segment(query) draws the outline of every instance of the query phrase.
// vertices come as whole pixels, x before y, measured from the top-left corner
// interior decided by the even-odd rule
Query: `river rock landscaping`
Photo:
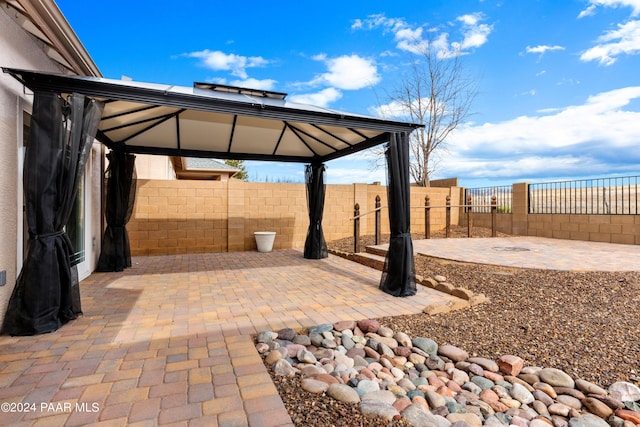
[[[640,387],[630,382],[615,382],[606,389],[586,380],[572,377],[559,369],[525,365],[524,360],[514,355],[503,355],[496,360],[471,355],[465,350],[450,344],[440,345],[428,337],[413,337],[382,325],[375,318],[357,321],[343,321],[311,327],[304,335],[290,329],[262,332],[256,338],[256,348],[276,377],[298,377],[300,388],[310,394],[326,396],[338,402],[357,407],[363,418],[384,425],[395,420],[413,426],[461,427],[500,426],[512,425],[521,427],[634,427],[640,423]]]
[[[263,352],[265,364],[295,426],[408,426],[410,417],[415,425],[447,425],[452,422],[461,427],[473,422],[500,427],[506,424],[537,427],[570,425],[575,427],[598,426],[630,427],[634,419],[624,419],[614,413],[631,417],[627,411],[638,413],[638,399],[625,401],[615,394],[618,387],[636,390],[640,380],[640,272],[588,272],[506,268],[489,265],[470,264],[417,256],[415,260],[417,274],[425,278],[445,277],[448,283],[488,297],[489,302],[441,314],[403,315],[376,319],[383,331],[360,330],[365,337],[363,343],[356,326],[349,333],[326,324],[311,330],[335,338],[335,349],[305,343],[312,334],[308,331],[295,331],[293,338],[316,358],[315,369],[325,365],[339,384],[352,388],[360,400],[359,404],[344,402],[331,397],[324,385],[309,381],[313,370],[287,349],[285,356],[277,331],[271,333],[272,343],[256,343]],[[388,412],[367,408],[362,412],[363,391],[374,392],[391,400],[388,390],[394,397],[393,403],[381,404]],[[542,369],[561,371],[573,380],[574,384],[552,385],[544,373],[540,379]],[[346,378],[337,374],[336,352],[354,360]],[[383,337],[378,344],[392,338],[406,355],[391,354],[384,346],[375,348],[376,335]],[[342,341],[345,335],[355,343],[352,348],[362,348],[366,355],[359,358],[347,356]],[[467,352],[468,359],[457,361],[442,353],[449,345]],[[327,243],[331,249],[348,252],[354,247],[352,238]],[[414,342],[418,337],[436,342],[435,355],[420,349]],[[373,364],[374,379],[352,374],[365,368],[361,359]],[[444,408],[429,401],[428,397],[437,399],[438,390],[446,394]],[[483,366],[476,358],[498,363],[498,373]],[[519,373],[505,371],[507,362],[519,366],[521,359],[524,365]],[[334,356],[330,363],[313,353],[330,351]],[[490,230],[474,228],[474,236],[488,237]],[[466,236],[466,229],[453,228],[452,237]],[[402,345],[394,336],[405,334],[412,340]],[[531,400],[522,388],[535,397],[532,403],[522,403],[513,394],[526,401]],[[412,413],[427,417],[427,424],[421,424]],[[483,380],[493,381],[494,386],[484,391],[481,387],[491,385]],[[421,360],[418,356],[425,357],[425,368],[415,362]],[[363,243],[372,244],[370,236],[363,236]],[[453,409],[470,415],[451,415]],[[469,385],[457,383],[469,376]],[[333,387],[331,394],[346,389]],[[366,381],[358,392],[358,385],[365,377]],[[625,383],[610,390],[614,383]],[[374,351],[381,356],[376,362]],[[588,382],[593,385],[582,391]]]

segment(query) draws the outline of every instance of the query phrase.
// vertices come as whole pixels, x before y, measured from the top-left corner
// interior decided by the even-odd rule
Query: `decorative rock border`
[[[457,287],[447,282],[446,278],[438,275],[433,278],[425,278],[416,274],[416,282],[429,288],[460,298],[461,301],[454,301],[446,303],[434,303],[424,308],[422,312],[432,315],[446,313],[452,310],[462,309],[485,303],[491,301],[483,293],[476,293],[464,287]]]
[[[315,326],[302,335],[291,329],[262,332],[256,338],[256,348],[276,375],[301,376],[301,387],[310,393],[325,394],[337,400],[356,404],[366,417],[381,417],[389,420],[404,417],[412,426],[461,427],[501,427],[509,425],[521,427],[640,427],[640,386],[626,382],[616,382],[607,389],[581,379],[575,379],[557,368],[525,366],[523,360],[516,355],[503,355],[497,361],[481,357],[471,357],[466,351],[452,345],[439,345],[430,338],[409,336],[381,325],[377,320],[366,319],[358,321],[343,321]]]
[[[437,303],[431,304],[424,308],[423,312],[430,315],[434,315],[446,313],[455,310],[462,309],[485,303],[490,301],[488,297],[481,293],[476,293],[464,287],[458,287],[448,282],[444,276],[424,277],[420,275],[416,275],[416,283],[461,299],[463,301],[453,301],[446,303]],[[328,253],[368,266],[382,271],[383,267],[378,261],[364,257],[360,255],[342,251],[330,249]]]

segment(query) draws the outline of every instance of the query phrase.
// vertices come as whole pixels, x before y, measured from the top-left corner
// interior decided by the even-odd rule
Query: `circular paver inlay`
[[[521,247],[499,246],[498,247],[494,247],[491,249],[498,251],[518,252],[530,251],[530,249],[522,247]]]

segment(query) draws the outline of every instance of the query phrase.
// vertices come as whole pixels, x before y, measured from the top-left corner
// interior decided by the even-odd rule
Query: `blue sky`
[[[449,138],[446,151],[441,152],[434,178],[459,177],[462,186],[471,187],[580,178],[639,174],[640,148],[640,0],[566,0],[350,1],[297,2],[291,1],[156,1],[152,2],[104,0],[88,6],[76,0],[57,0],[58,5],[106,78],[126,76],[139,81],[191,86],[194,81],[210,81],[289,93],[288,99],[373,116],[408,69],[415,46],[429,37],[446,50],[461,49],[467,73],[477,79],[479,91],[472,108],[474,114]],[[327,164],[327,182],[334,183],[385,181],[385,171],[371,169],[370,153],[364,152]],[[251,179],[304,181],[303,165],[247,162]]]

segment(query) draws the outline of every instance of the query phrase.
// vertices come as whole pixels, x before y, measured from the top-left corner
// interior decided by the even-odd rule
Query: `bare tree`
[[[471,107],[477,93],[477,81],[466,75],[461,55],[455,51],[436,51],[431,42],[424,45],[420,52],[413,56],[409,72],[405,75],[392,92],[388,93],[389,103],[381,108],[383,115],[402,118],[426,126],[413,132],[410,139],[410,174],[415,183],[420,186],[429,186],[430,177],[434,170],[436,161],[434,153],[445,148],[447,137],[470,115]]]

